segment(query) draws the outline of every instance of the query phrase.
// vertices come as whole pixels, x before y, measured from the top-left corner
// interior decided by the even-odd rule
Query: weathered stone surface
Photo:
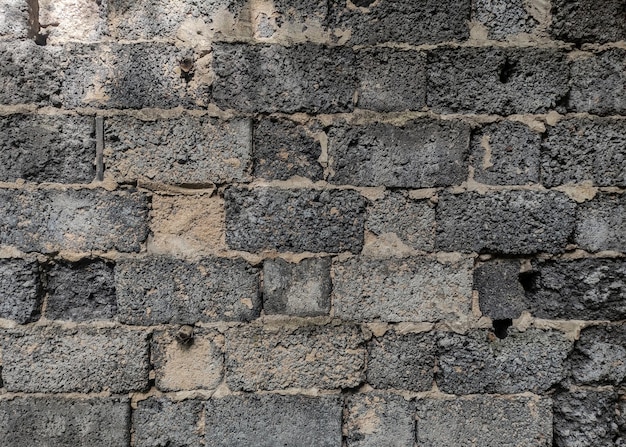
[[[474,331],[465,336],[451,333],[441,333],[438,343],[440,352],[438,365],[439,370],[436,376],[437,384],[442,391],[453,394],[495,393],[500,394],[525,392],[529,391],[537,393],[545,391],[565,377],[567,373],[566,358],[573,344],[560,332],[545,331],[531,329],[524,332],[510,330],[507,338],[499,339],[489,331],[482,330]]]
[[[39,267],[36,261],[17,259],[0,259],[0,318],[13,320],[21,324],[36,320],[39,316],[42,296],[42,289],[39,274]]]
[[[620,325],[586,327],[582,330],[579,338],[575,345],[575,349],[570,357],[570,362],[573,379],[580,384],[588,384],[605,385],[609,384],[618,385],[623,382],[626,377],[626,326]]]
[[[323,179],[323,169],[318,160],[322,152],[321,144],[311,134],[305,127],[285,119],[271,118],[265,118],[256,123],[254,129],[254,176],[267,179],[286,180],[293,176],[305,177],[315,181]]]
[[[586,112],[599,115],[622,114],[626,113],[626,49],[614,48],[601,53],[574,60],[571,65],[571,87],[568,104],[568,109],[577,112]],[[615,17],[621,20],[617,13]],[[610,13],[615,15],[615,10]]]
[[[527,304],[535,317],[550,319],[607,320],[626,320],[626,261],[622,259],[580,259],[537,262],[533,262],[533,271],[525,273]]]
[[[58,262],[49,269],[46,276],[46,289],[48,293],[45,315],[46,319],[57,320],[85,321],[110,319],[115,316],[117,309],[113,268],[113,264],[100,260],[86,260],[76,263]]]
[[[327,113],[351,111],[353,107],[353,95],[357,86],[356,76],[351,68],[355,66],[355,56],[351,49],[338,47],[333,48],[312,44],[301,44],[289,47],[274,45],[251,45],[220,43],[213,46],[213,67],[216,77],[213,87],[213,97],[218,106],[225,108],[233,108],[245,112],[279,112],[292,113],[296,112]]]
[[[28,2],[22,1],[5,1],[0,2],[0,37],[11,39],[23,39],[29,36],[31,27],[29,23],[30,9]]]
[[[63,397],[17,397],[0,401],[0,443],[5,446],[18,447],[105,447],[130,445],[130,405],[127,398],[103,398],[71,399]]]
[[[430,334],[415,333],[403,334],[398,334],[394,332],[388,332],[384,336],[374,339],[368,343],[368,357],[367,382],[375,388],[380,389],[390,388],[415,391],[428,391],[433,387],[436,349],[434,336]]]
[[[552,35],[557,39],[579,43],[601,43],[618,41],[626,39],[626,22],[622,19],[626,13],[626,5],[619,0],[552,0]]]
[[[34,191],[4,190],[0,191],[0,243],[15,246],[25,251],[37,251],[47,253],[63,250],[86,251],[115,249],[122,252],[137,252],[148,235],[148,198],[145,194],[128,190],[111,192],[95,189],[93,190],[38,190]]]
[[[472,135],[471,146],[471,157],[474,170],[474,179],[481,183],[496,185],[519,185],[539,182],[541,136],[522,123],[511,121],[502,121],[482,127]]]
[[[471,259],[463,259],[457,262],[442,262],[426,257],[419,257],[404,259],[388,259],[382,260],[354,257],[342,262],[338,261],[333,264],[333,300],[335,316],[349,320],[380,320],[392,322],[413,321],[455,321],[465,318],[471,312],[472,288],[472,270],[473,264]]]
[[[41,28],[40,33],[46,36],[46,44],[52,44],[78,40],[83,42],[96,41],[107,34],[106,21],[106,2],[90,0],[37,0],[38,16],[38,21]]]
[[[626,120],[603,118],[589,119],[571,118],[559,122],[553,127],[548,128],[547,136],[543,143],[541,166],[542,183],[548,187],[556,186],[568,183],[580,183],[589,181],[598,186],[626,186]]]
[[[266,314],[283,314],[301,316],[310,316],[327,315],[330,310],[330,295],[332,287],[330,275],[331,258],[310,258],[303,260],[296,264],[279,259],[265,261],[263,267],[263,298],[264,302],[263,307]]]
[[[226,382],[232,390],[252,391],[263,390],[277,390],[293,387],[330,389],[354,387],[360,384],[364,378],[366,352],[363,343],[363,337],[358,327],[350,325],[342,326],[308,326],[297,328],[265,328],[250,326],[230,329],[226,334]]]
[[[256,188],[252,190],[234,187],[225,190],[226,212],[226,241],[230,248],[253,252],[262,250],[328,252],[333,253],[345,251],[360,252],[363,242],[365,200],[357,191],[347,190],[283,189],[267,187]]]
[[[90,183],[95,177],[94,161],[96,156],[93,118],[81,116],[51,115],[27,115],[17,114],[0,117],[0,133],[3,137],[0,141],[0,181],[13,182],[19,179],[37,182]]]
[[[386,393],[369,393],[367,394],[356,394],[348,397],[346,402],[347,408],[347,416],[344,426],[346,433],[346,442],[348,447],[393,447],[412,446],[415,439],[415,403],[407,400],[400,396]]]
[[[525,293],[520,280],[520,262],[516,260],[500,259],[477,266],[474,272],[474,290],[478,291],[480,309],[483,314],[495,320],[519,318],[520,314],[529,308],[525,298]]]
[[[594,199],[579,205],[577,215],[577,220],[575,236],[576,243],[582,248],[593,252],[607,250],[626,252],[626,194],[614,195],[607,193],[598,193]]]
[[[209,183],[219,184],[228,182],[249,180],[248,170],[251,163],[252,141],[251,123],[249,119],[234,119],[226,121],[208,117],[185,116],[178,118],[153,121],[143,121],[125,116],[107,118],[106,123],[105,160],[107,170],[117,181],[130,182],[141,180],[178,184]]]
[[[166,256],[154,256],[144,258],[119,260],[115,268],[115,283],[118,300],[118,319],[124,323],[145,325],[165,323],[192,324],[196,322],[223,321],[245,321],[256,318],[260,312],[261,304],[259,294],[258,271],[243,260],[237,259],[206,258],[193,262]]]
[[[357,54],[358,61],[357,72],[360,82],[357,106],[361,108],[385,112],[422,109],[426,103],[426,58],[424,53],[411,50],[407,51],[390,48],[375,48],[361,51]]]
[[[148,386],[149,358],[147,335],[143,332],[114,328],[94,329],[96,328],[64,329],[52,327],[45,327],[26,330],[4,330],[0,337],[3,360],[2,376],[6,390],[13,392],[48,392],[52,393],[83,392],[83,393],[109,391],[113,393],[123,393],[146,390]]]
[[[271,394],[261,395],[229,396],[219,399],[211,399],[206,402],[206,436],[205,440],[207,447],[230,447],[236,445],[266,447],[282,446],[287,447],[316,446],[323,447],[334,447],[341,445],[342,435],[341,431],[342,411],[341,399],[337,396],[311,398],[304,396],[283,396]]]
[[[417,416],[416,439],[419,447],[470,447],[474,446],[491,447],[502,446],[504,441],[509,445],[519,447],[552,447],[552,402],[550,398],[534,397],[511,397],[473,396],[475,397],[448,400],[426,399],[417,401]]]
[[[134,443],[135,447],[169,446],[174,447],[189,447],[203,445],[203,438],[200,427],[204,409],[202,403],[196,400],[188,400],[177,402],[171,401],[164,397],[152,397],[138,402],[137,409],[133,411]]]
[[[443,48],[430,51],[427,58],[428,74],[427,103],[433,110],[441,112],[461,112],[498,114],[507,115],[517,113],[539,113],[555,107],[568,91],[568,67],[562,52],[551,49],[523,48],[508,49],[469,47],[465,48]]]
[[[551,191],[503,191],[501,192],[489,192],[483,195],[473,192],[458,194],[442,194],[436,210],[437,230],[437,246],[440,250],[485,252],[509,254],[529,254],[542,251],[552,253],[563,252],[574,229],[575,213],[576,205],[563,193]]]
[[[510,36],[521,33],[533,33],[538,23],[530,13],[527,7],[528,3],[521,0],[476,0],[473,5],[473,19],[485,26],[488,31],[488,36],[492,39],[503,40]]]
[[[425,118],[409,122],[401,126],[379,123],[361,126],[339,126],[331,128],[329,135],[329,154],[333,171],[329,179],[332,183],[362,186],[379,186],[413,188],[444,186],[459,184],[467,178],[467,155],[469,144],[469,126],[461,121],[441,121]]]

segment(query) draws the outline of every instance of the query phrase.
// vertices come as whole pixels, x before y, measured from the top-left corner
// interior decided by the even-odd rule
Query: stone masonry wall
[[[0,0],[0,446],[47,446],[254,446],[585,447],[626,446],[626,1],[617,0]]]

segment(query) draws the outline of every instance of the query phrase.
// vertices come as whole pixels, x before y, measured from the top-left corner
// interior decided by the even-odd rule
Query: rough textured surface
[[[519,318],[522,312],[528,308],[525,298],[525,292],[520,281],[520,261],[503,259],[490,262],[477,266],[474,272],[474,290],[478,291],[480,311],[485,315],[495,320]]]
[[[626,14],[626,6],[622,0],[552,0],[552,35],[558,39],[570,42],[583,43],[587,42],[600,43],[626,40],[626,23],[623,19]]]
[[[578,340],[575,345],[575,349],[570,357],[570,362],[573,378],[577,383],[585,385],[605,385],[609,384],[618,385],[622,383],[626,377],[626,326],[620,324],[608,326],[594,326],[583,329]]]
[[[606,250],[612,250],[626,252],[626,194],[616,195],[605,193],[598,193],[593,200],[584,203],[578,207],[575,239],[577,244],[583,249],[595,252]]]
[[[40,277],[40,269],[37,263],[31,260],[13,259],[0,259],[0,318],[13,320],[21,324],[39,319],[40,307],[43,292]]]
[[[84,42],[97,40],[106,35],[106,2],[91,0],[37,0],[36,4],[38,9],[38,21],[41,28],[40,34],[45,36],[47,44],[79,40]]]
[[[538,23],[530,13],[527,6],[531,2],[526,2],[519,0],[476,0],[473,4],[473,19],[477,21],[486,27],[488,31],[488,36],[493,39],[502,40],[510,36],[521,33],[532,33],[535,29]]]
[[[201,401],[187,400],[179,402],[173,402],[164,397],[152,397],[138,403],[137,410],[133,411],[132,421],[135,428],[134,446],[139,447],[157,446],[186,447],[191,447],[202,445],[202,436],[199,430],[204,409]]]
[[[22,1],[6,0],[0,3],[0,37],[11,39],[22,39],[28,37],[30,33],[29,15],[30,9],[28,2]]]

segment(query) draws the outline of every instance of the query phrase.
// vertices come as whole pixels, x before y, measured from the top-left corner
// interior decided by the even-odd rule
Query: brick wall
[[[626,445],[626,128],[626,5],[623,0],[308,0],[289,2],[285,0],[0,0],[0,446],[243,446],[596,447]]]

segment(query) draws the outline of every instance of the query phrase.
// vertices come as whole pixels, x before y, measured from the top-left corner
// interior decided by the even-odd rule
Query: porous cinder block
[[[271,187],[260,187],[253,189],[230,187],[224,192],[226,217],[226,242],[231,249],[253,252],[264,250],[276,250],[282,252],[299,252],[303,251],[336,253],[346,251],[357,253],[361,251],[363,245],[364,229],[365,200],[357,191],[350,190],[282,189]]]
[[[90,190],[0,190],[0,243],[14,246],[24,251],[36,251],[47,253],[63,250],[86,251],[99,250],[104,251],[113,249],[123,252],[132,252],[139,251],[148,234],[148,198],[145,194],[131,190],[109,192],[97,189]]]
[[[580,118],[572,118],[559,121],[556,125],[547,129],[547,135],[542,144],[541,169],[542,183],[547,187],[551,187],[569,183],[591,182],[596,186],[626,186],[626,121],[621,119],[605,118],[586,119]]]
[[[619,0],[552,0],[552,22],[551,33],[556,39],[578,43],[600,43],[620,41],[626,39],[626,23],[623,19],[626,9],[624,3]]]
[[[481,330],[472,331],[467,336],[451,333],[441,333],[438,341],[439,349],[438,371],[436,378],[439,389],[450,394],[475,394],[482,393],[509,394],[527,392],[542,393],[567,376],[566,358],[573,344],[562,333],[530,329],[525,332],[509,330],[507,338],[499,339],[491,331]]]
[[[357,52],[357,74],[359,82],[357,106],[362,109],[367,109],[383,112],[387,112],[422,109],[426,103],[426,57],[424,52],[409,50],[400,50],[393,48],[373,48]]]
[[[344,261],[336,261],[333,265],[333,302],[335,316],[345,319],[363,321],[380,320],[390,322],[412,321],[417,322],[455,321],[466,318],[470,314],[472,295],[472,259],[466,258],[453,262],[443,262],[427,257],[416,257],[404,259],[369,259],[362,257],[354,257]]]
[[[358,326],[348,325],[340,326],[308,326],[296,328],[266,328],[250,326],[229,329],[226,333],[225,351],[226,355],[226,382],[232,390],[250,391],[265,390],[279,390],[289,388],[310,388],[331,389],[355,387],[363,381],[366,353],[363,343],[363,336]]]
[[[575,238],[576,242],[581,248],[594,252],[608,250],[626,252],[626,194],[597,193],[595,198],[578,206]]]
[[[217,105],[223,108],[231,108],[246,112],[278,112],[293,113],[297,112],[324,113],[346,112],[353,110],[353,96],[357,86],[357,80],[353,68],[355,64],[355,55],[351,49],[339,47],[333,48],[309,43],[285,47],[277,45],[256,45],[216,43],[213,48],[213,67],[216,77],[213,87],[213,98]]]
[[[13,320],[21,324],[33,321],[39,318],[40,311],[40,307],[43,294],[40,276],[40,269],[37,261],[18,259],[0,259],[0,318]]]
[[[3,359],[2,374],[5,388],[10,392],[49,393],[59,393],[80,392],[84,393],[109,391],[113,393],[123,393],[146,390],[148,386],[149,360],[148,338],[147,333],[118,328],[88,328],[66,329],[54,327],[41,327],[22,330],[18,329],[4,330],[0,335]]]
[[[526,397],[473,396],[466,398],[458,398],[442,400],[434,399],[417,400],[417,414],[416,439],[419,447],[470,447],[474,446],[491,447],[501,446],[504,440],[510,445],[518,447],[552,447],[552,402],[550,398],[536,396]]]
[[[525,273],[527,304],[532,314],[537,317],[549,319],[606,320],[626,320],[626,261],[622,259],[579,259],[575,260],[533,261],[533,270]]]
[[[105,398],[83,398],[77,399],[53,396],[55,397],[18,397],[0,400],[0,443],[5,446],[18,447],[52,446],[59,447],[105,447],[130,445],[130,416],[131,410],[129,400],[121,397]]]
[[[261,306],[258,281],[258,271],[242,259],[204,258],[194,262],[167,256],[152,256],[135,259],[120,259],[115,266],[115,283],[118,302],[118,319],[122,322],[129,324],[147,325],[169,323],[192,324],[198,322],[229,321],[245,321],[253,319],[259,315]]]
[[[377,389],[395,389],[415,391],[428,391],[432,388],[434,379],[434,370],[436,363],[436,341],[434,335],[427,333],[418,333],[398,334],[394,332],[388,332],[381,337],[377,337],[368,342],[367,383]]]
[[[501,191],[488,192],[483,195],[473,192],[458,194],[441,194],[436,210],[437,232],[437,248],[441,250],[469,252],[486,252],[508,254],[530,254],[540,252],[556,253],[563,252],[574,229],[576,204],[563,193],[552,191]]]
[[[522,312],[530,308],[526,301],[525,292],[520,281],[520,272],[521,266],[519,260],[500,259],[478,265],[474,271],[474,290],[478,291],[479,305],[481,313],[495,320],[519,318]]]
[[[427,92],[427,105],[437,112],[463,112],[507,115],[519,113],[540,113],[556,107],[568,91],[569,69],[563,53],[559,50],[530,48],[512,48],[508,49],[494,48],[467,47],[463,48],[441,48],[427,52],[428,81]]]
[[[38,16],[38,21],[41,28],[40,33],[46,36],[46,42],[54,44],[72,41],[92,42],[101,39],[107,35],[106,18],[106,2],[95,0],[37,0]]]
[[[334,126],[329,132],[329,149],[330,165],[333,171],[329,178],[331,183],[361,186],[378,186],[412,188],[418,188],[461,184],[467,177],[467,156],[469,145],[470,130],[468,125],[460,121],[441,121],[423,117],[400,126],[383,123],[355,126]]]
[[[75,263],[60,261],[52,265],[46,273],[46,290],[48,294],[46,302],[45,317],[50,320],[90,321],[112,319],[116,315],[117,311],[113,264],[97,259],[83,260]]]
[[[509,37],[521,33],[532,34],[536,29],[538,22],[529,12],[528,3],[522,0],[476,0],[473,5],[473,19],[487,28],[489,38],[499,40],[504,40]]]
[[[271,180],[286,180],[293,176],[305,177],[315,181],[323,179],[323,168],[318,160],[323,152],[320,141],[313,137],[309,129],[290,120],[271,117],[272,118],[262,118],[255,123],[254,130],[254,176]]]
[[[137,409],[133,411],[132,419],[134,430],[134,446],[139,447],[166,446],[179,447],[187,447],[203,445],[203,434],[201,430],[201,422],[204,409],[202,402],[195,400],[187,400],[175,402],[170,400],[166,397],[152,397],[138,402]]]
[[[410,401],[401,396],[392,394],[375,392],[366,394],[356,394],[349,396],[346,400],[346,414],[344,428],[346,435],[346,443],[347,447],[413,446],[415,438],[415,402]]]
[[[30,14],[32,10],[28,2],[24,1],[7,0],[0,2],[0,37],[8,39],[26,39],[31,33]]]
[[[511,121],[503,121],[484,126],[473,133],[471,141],[471,158],[474,169],[474,179],[480,183],[495,185],[520,185],[539,182],[540,172],[540,158],[541,136],[522,123]]]
[[[327,315],[330,310],[330,295],[332,287],[330,272],[331,258],[310,258],[303,260],[296,264],[285,261],[281,259],[266,260],[263,265],[263,308],[266,314],[283,314],[308,317],[312,316]]]
[[[569,360],[573,378],[576,383],[584,385],[620,385],[626,377],[626,326],[619,324],[613,325],[595,326],[584,328],[581,332]]]
[[[96,152],[94,135],[95,131],[93,117],[61,115],[29,115],[18,114],[0,117],[0,133],[3,137],[0,141],[0,181],[13,182],[19,179],[35,182],[78,183],[89,183],[95,178],[95,165]]]

